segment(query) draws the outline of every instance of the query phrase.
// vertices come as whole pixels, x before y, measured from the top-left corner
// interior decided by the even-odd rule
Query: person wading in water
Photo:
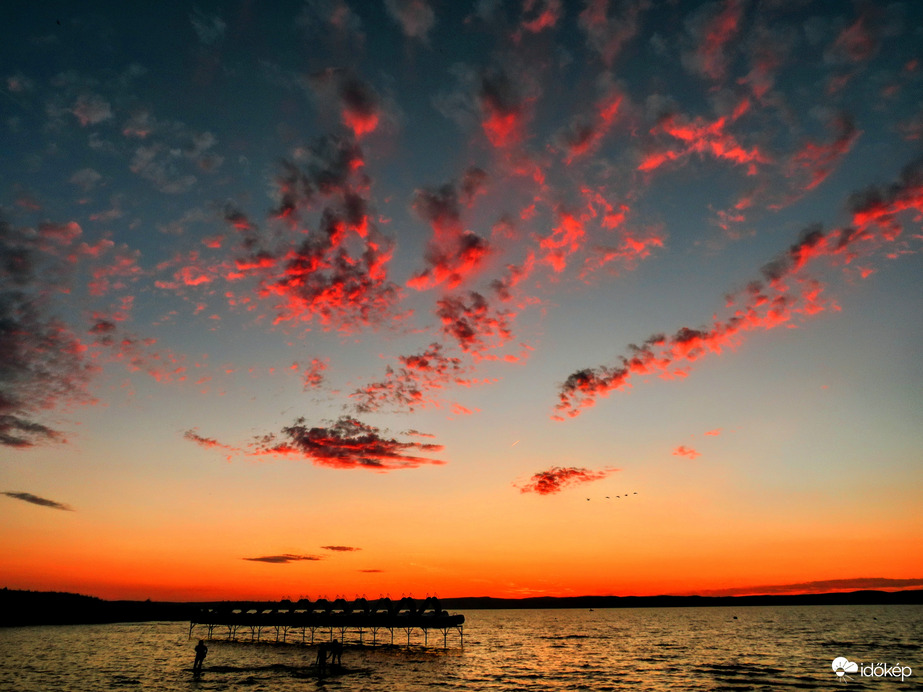
[[[200,639],[198,643],[195,647],[195,659],[193,669],[194,674],[198,674],[201,673],[203,663],[207,654],[208,649],[203,640]]]

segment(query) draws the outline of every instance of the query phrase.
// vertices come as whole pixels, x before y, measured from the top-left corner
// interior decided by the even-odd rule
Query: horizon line
[[[644,600],[667,599],[709,599],[718,600],[760,598],[782,599],[789,598],[845,596],[878,593],[882,594],[923,593],[923,580],[917,588],[891,587],[864,588],[815,592],[805,591],[774,593],[756,591],[743,593],[699,593],[640,595],[587,594],[573,595],[491,596],[487,595],[471,596],[452,596],[442,597],[432,594],[422,597],[405,596],[416,601],[423,601],[431,597],[441,601],[480,600],[521,602],[539,600],[561,601],[591,599],[623,599]],[[325,599],[291,598],[267,599],[235,598],[203,600],[166,600],[117,598],[113,599],[68,591],[53,591],[13,588],[0,586],[0,591],[29,593],[36,594],[77,596],[112,603],[182,604],[193,605],[218,603],[297,603],[305,601],[313,603],[326,600],[332,603],[338,600],[343,600],[349,603],[365,598],[370,603],[386,598],[396,602],[402,599],[383,596],[376,598],[357,597],[352,599]]]

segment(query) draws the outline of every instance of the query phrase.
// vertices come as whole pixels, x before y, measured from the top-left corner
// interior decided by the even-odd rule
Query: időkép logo
[[[849,678],[851,674],[858,673],[861,677],[876,678],[900,678],[901,682],[913,674],[910,666],[903,666],[899,663],[892,666],[884,663],[866,664],[859,664],[841,656],[834,659],[832,663],[833,672],[840,678]]]

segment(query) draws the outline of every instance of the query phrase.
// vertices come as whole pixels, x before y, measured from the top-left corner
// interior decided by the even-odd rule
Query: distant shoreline
[[[483,609],[623,608],[678,607],[776,606],[787,605],[870,605],[889,604],[912,605],[923,604],[923,590],[907,590],[890,592],[870,590],[813,594],[728,596],[591,596],[569,597],[536,597],[517,599],[482,597],[473,597],[440,599],[445,609]]]
[[[465,597],[440,599],[442,609],[453,611],[512,609],[592,609],[689,607],[722,607],[840,605],[923,605],[923,590],[883,591],[863,590],[842,593],[730,596],[601,596],[513,598]],[[199,608],[216,606],[249,608],[279,606],[281,601],[243,601],[174,602],[144,601],[111,601],[72,593],[27,591],[2,588],[0,592],[0,627],[51,625],[98,624],[123,622],[190,621]]]

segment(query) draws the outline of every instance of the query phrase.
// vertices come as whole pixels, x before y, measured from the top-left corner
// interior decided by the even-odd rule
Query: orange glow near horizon
[[[299,525],[314,525],[331,510],[325,507],[285,522],[274,529],[277,551],[268,553],[255,538],[275,523],[270,516],[257,521],[240,512],[234,520],[197,516],[193,522],[170,518],[142,532],[99,526],[86,539],[80,531],[52,533],[26,531],[0,545],[9,558],[0,570],[0,584],[13,588],[72,591],[111,599],[198,600],[267,600],[391,595],[490,596],[499,598],[593,595],[639,596],[747,591],[762,585],[779,586],[868,576],[865,553],[875,553],[877,572],[901,579],[918,579],[919,561],[914,552],[904,550],[914,533],[898,527],[881,538],[855,524],[856,535],[834,565],[830,564],[829,545],[835,542],[849,519],[808,530],[793,519],[728,521],[727,509],[701,509],[677,527],[669,512],[675,497],[653,498],[647,493],[617,497],[606,479],[550,498],[517,492],[518,511],[503,514],[504,532],[498,535],[494,515],[467,516],[460,526],[453,518],[463,514],[467,497],[444,498],[440,501],[405,501],[401,509],[367,506],[367,510],[384,518],[424,515],[426,531],[391,532],[341,514],[335,532],[353,539],[338,550],[304,539]],[[593,533],[577,535],[565,517],[577,515],[599,527]],[[273,555],[294,557],[289,561],[271,562],[252,560]],[[439,535],[453,535],[451,546],[432,538]],[[711,527],[708,541],[700,537],[705,526]],[[640,535],[631,527],[644,525]],[[24,504],[21,514],[34,511]]]

